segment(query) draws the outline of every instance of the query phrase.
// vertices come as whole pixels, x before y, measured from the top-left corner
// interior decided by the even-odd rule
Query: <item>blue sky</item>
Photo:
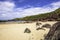
[[[50,12],[56,10],[58,8],[60,8],[60,0],[0,0],[0,20],[6,20],[10,19],[23,17],[33,15],[44,13]]]

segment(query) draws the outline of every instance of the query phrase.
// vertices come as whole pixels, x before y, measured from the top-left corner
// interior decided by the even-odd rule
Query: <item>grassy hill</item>
[[[60,8],[56,9],[55,11],[47,13],[35,15],[23,17],[24,18],[18,18],[12,20],[19,20],[32,21],[38,21],[36,20],[43,21],[60,21]]]

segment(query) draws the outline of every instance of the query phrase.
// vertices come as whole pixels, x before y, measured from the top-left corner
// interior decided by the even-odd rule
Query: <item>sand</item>
[[[22,23],[18,24],[0,24],[0,40],[39,40],[44,39],[44,35],[48,33],[50,29],[49,28],[45,28],[45,30],[36,30],[36,22],[32,23],[30,23],[20,24]],[[43,24],[41,26],[47,23],[51,25],[51,26],[55,23],[57,22],[40,22]],[[31,30],[31,33],[24,33],[24,31],[27,27],[28,28]]]

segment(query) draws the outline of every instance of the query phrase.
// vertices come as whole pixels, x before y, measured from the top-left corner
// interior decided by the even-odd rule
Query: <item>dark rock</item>
[[[36,26],[40,26],[42,23],[37,22],[36,25]]]
[[[25,33],[31,33],[31,30],[27,28],[26,28],[24,32]]]
[[[51,25],[49,24],[45,24],[41,27],[47,28],[51,28]]]
[[[48,33],[44,40],[60,40],[60,22],[58,22],[54,24]]]
[[[35,29],[38,30],[45,30],[45,29],[38,27],[40,28]]]

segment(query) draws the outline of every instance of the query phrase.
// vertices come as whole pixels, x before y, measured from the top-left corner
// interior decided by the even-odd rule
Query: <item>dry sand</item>
[[[39,40],[44,39],[44,35],[48,33],[49,31],[49,29],[45,28],[47,30],[36,30],[36,24],[35,26],[36,22],[32,23],[28,23],[22,24],[0,24],[0,40]],[[41,26],[47,23],[51,25],[52,25],[57,22],[40,22],[43,24]],[[31,33],[24,33],[24,31],[27,27],[28,28],[31,30]]]

